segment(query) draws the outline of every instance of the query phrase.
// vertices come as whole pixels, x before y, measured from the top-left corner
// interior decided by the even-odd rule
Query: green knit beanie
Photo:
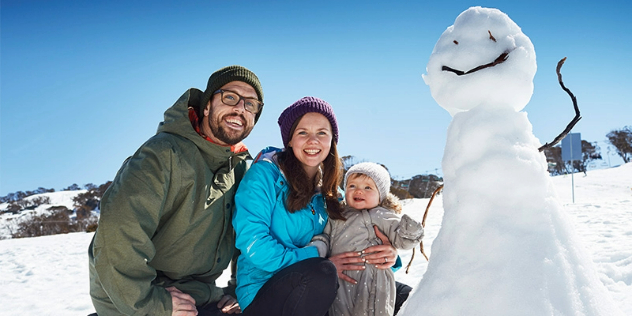
[[[199,112],[199,116],[201,119],[204,115],[204,110],[215,91],[219,90],[223,86],[228,83],[234,81],[241,81],[246,83],[253,87],[258,97],[259,101],[263,102],[263,92],[258,77],[252,72],[246,68],[238,65],[233,65],[222,68],[213,73],[209,78],[206,90],[204,92],[200,101]],[[256,123],[263,111],[259,111],[255,117],[255,123]]]

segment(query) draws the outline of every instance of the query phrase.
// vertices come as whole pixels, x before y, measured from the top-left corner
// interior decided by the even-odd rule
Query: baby
[[[370,246],[381,244],[381,240],[377,238],[373,226],[377,226],[388,238],[393,247],[400,249],[411,249],[420,242],[423,236],[423,226],[405,214],[401,218],[395,213],[400,213],[402,208],[398,198],[390,193],[391,180],[388,171],[380,165],[366,162],[354,165],[347,172],[344,180],[346,205],[342,213],[346,220],[329,220],[322,234],[314,237],[312,244],[320,248],[318,253],[328,256],[350,251],[360,251]],[[391,269],[381,270],[372,265],[366,265],[365,270],[353,271],[344,271],[348,276],[356,280],[357,284],[341,282],[335,299],[329,311],[330,316],[347,315],[393,315],[396,291],[394,275]]]

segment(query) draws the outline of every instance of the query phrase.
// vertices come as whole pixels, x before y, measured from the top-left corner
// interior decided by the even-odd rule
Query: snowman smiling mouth
[[[476,67],[465,72],[460,70],[454,69],[450,67],[446,66],[442,66],[442,71],[448,71],[453,72],[457,75],[459,76],[476,72],[476,71],[495,66],[502,63],[507,60],[508,56],[510,52],[509,49],[501,54],[492,62],[482,65]]]

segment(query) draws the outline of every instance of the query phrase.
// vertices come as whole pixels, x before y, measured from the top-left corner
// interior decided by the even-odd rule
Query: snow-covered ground
[[[86,315],[94,311],[89,297],[87,248],[93,233],[74,233],[72,234],[20,239],[0,240],[0,315]],[[574,174],[575,190],[575,203],[572,203],[571,175],[554,177],[553,181],[562,204],[583,244],[594,261],[599,277],[624,315],[632,315],[632,162],[617,168],[589,171],[586,177],[581,174]],[[426,235],[424,239],[424,249],[432,261],[431,249],[432,243],[440,228],[443,215],[443,207],[441,195],[433,201],[426,223]],[[418,250],[408,274],[402,269],[396,273],[396,279],[412,286],[418,284],[426,270],[428,264]],[[427,198],[407,201],[403,211],[421,221],[427,203]],[[400,254],[405,267],[411,257],[412,251],[402,251]]]

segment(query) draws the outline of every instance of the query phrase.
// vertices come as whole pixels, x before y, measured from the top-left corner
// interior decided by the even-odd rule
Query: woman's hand
[[[385,270],[391,268],[395,264],[397,257],[397,251],[391,244],[386,235],[385,235],[374,225],[375,232],[377,237],[382,240],[382,245],[371,246],[367,248],[362,252],[367,263],[373,264],[379,269]]]
[[[335,255],[328,258],[336,267],[338,274],[339,279],[340,279],[353,284],[357,284],[357,281],[343,273],[343,271],[348,270],[364,270],[365,268],[364,263],[365,259],[361,257],[361,252],[346,252],[339,254]],[[363,263],[360,265],[357,263]]]

